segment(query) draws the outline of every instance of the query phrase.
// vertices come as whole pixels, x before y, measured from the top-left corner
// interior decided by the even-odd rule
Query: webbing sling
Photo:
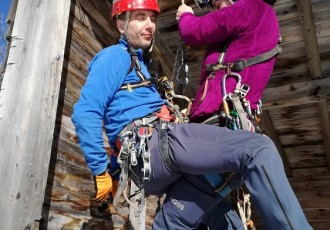
[[[204,175],[212,187],[214,192],[215,192],[222,197],[224,198],[233,190],[227,185],[234,174],[235,173],[231,173],[226,175],[224,174],[208,174]]]

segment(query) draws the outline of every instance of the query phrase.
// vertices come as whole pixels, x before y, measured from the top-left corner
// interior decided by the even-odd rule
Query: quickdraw
[[[238,73],[230,72],[230,74],[224,74],[222,81],[223,101],[224,114],[226,118],[226,126],[231,129],[234,130],[242,129],[250,131],[254,129],[252,126],[251,121],[247,118],[254,119],[251,111],[250,102],[245,98],[250,88],[249,86],[245,84],[241,85],[241,77]],[[237,83],[234,92],[227,93],[226,88],[226,80],[229,76],[237,78]],[[231,106],[230,106],[228,102],[231,102]]]
[[[180,40],[177,51],[176,56],[177,68],[175,68],[175,79],[178,84],[179,93],[182,94],[183,94],[183,90],[185,86],[189,83],[189,68],[185,60],[185,55],[186,49],[184,44],[182,40]],[[172,82],[173,80],[173,79],[174,75],[172,78]],[[180,60],[178,60],[179,58],[180,56]]]
[[[237,209],[243,223],[244,229],[245,230],[254,230],[256,229],[254,224],[252,220],[251,219],[251,209],[250,194],[246,193],[245,194],[243,189],[241,189],[241,193],[237,192]]]

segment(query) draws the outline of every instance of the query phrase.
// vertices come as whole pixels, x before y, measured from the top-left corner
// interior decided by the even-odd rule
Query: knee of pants
[[[253,153],[253,158],[255,158],[257,162],[263,164],[269,162],[275,163],[276,161],[281,160],[279,153],[274,143],[268,136],[264,135],[259,135],[254,138],[251,144],[250,148]]]

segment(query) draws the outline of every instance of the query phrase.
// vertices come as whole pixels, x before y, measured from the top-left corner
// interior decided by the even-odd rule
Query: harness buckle
[[[242,59],[238,59],[240,60],[236,60],[232,65],[232,69],[235,71],[239,72],[245,69],[246,65],[246,61]]]

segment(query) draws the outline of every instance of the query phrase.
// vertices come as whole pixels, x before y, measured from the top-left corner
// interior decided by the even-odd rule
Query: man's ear
[[[121,34],[125,33],[124,26],[124,21],[119,19],[116,21],[117,27],[120,33],[123,33]]]

